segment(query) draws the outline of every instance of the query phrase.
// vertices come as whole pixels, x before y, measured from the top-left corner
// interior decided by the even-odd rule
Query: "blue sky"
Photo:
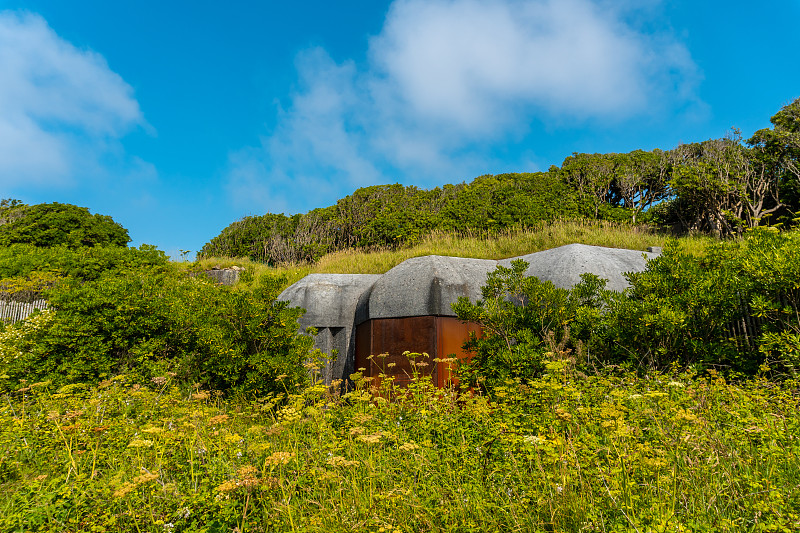
[[[267,212],[295,213],[330,204],[361,186],[397,182],[425,187],[468,181],[481,174],[545,170],[574,152],[626,152],[636,149],[671,148],[680,143],[722,137],[734,126],[746,136],[765,126],[778,109],[800,95],[800,43],[796,35],[800,1],[568,0],[439,0],[262,2],[0,0],[0,196],[36,203],[57,201],[76,204],[112,217],[128,229],[135,245],[150,243],[177,257],[179,249],[196,251],[235,219]]]

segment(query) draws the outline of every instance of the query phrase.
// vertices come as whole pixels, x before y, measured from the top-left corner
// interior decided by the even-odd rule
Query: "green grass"
[[[645,251],[650,246],[663,246],[668,237],[647,228],[599,221],[570,221],[545,222],[532,228],[510,230],[499,233],[471,233],[459,234],[437,233],[428,236],[415,245],[396,249],[359,250],[351,249],[326,255],[314,264],[294,264],[271,268],[248,259],[230,258],[205,258],[193,264],[191,268],[211,268],[215,266],[223,267],[236,265],[248,268],[257,276],[263,274],[284,274],[290,284],[311,273],[381,274],[410,258],[428,255],[438,255],[487,259],[505,259],[574,243]],[[692,236],[679,239],[687,251],[698,255],[702,254],[705,245],[713,241],[708,237]]]
[[[435,391],[427,380],[417,380],[406,390],[373,390],[368,381],[356,377],[359,389],[343,397],[329,394],[323,386],[312,386],[299,395],[248,402],[227,401],[211,392],[173,388],[168,376],[142,387],[116,378],[94,387],[72,386],[52,391],[47,384],[34,384],[3,397],[0,418],[0,531],[85,531],[192,532],[233,531],[385,532],[558,531],[796,531],[800,526],[800,412],[797,383],[755,380],[734,385],[716,376],[603,374],[588,377],[559,369],[543,379],[526,383],[510,382],[491,399],[455,390]]]

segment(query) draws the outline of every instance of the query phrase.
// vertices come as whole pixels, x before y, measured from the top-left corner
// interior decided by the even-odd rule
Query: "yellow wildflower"
[[[212,425],[218,425],[225,422],[231,418],[226,414],[222,414],[213,417],[209,419],[209,424]]]
[[[356,438],[363,442],[370,444],[376,444],[380,442],[383,436],[383,432],[378,432],[371,435],[360,435]]]
[[[344,457],[340,456],[332,456],[327,460],[327,464],[334,467],[346,467],[344,468],[352,467],[360,465],[360,462],[355,460],[348,460]]]
[[[265,464],[270,465],[285,465],[289,463],[296,455],[292,452],[275,452],[265,459]]]
[[[398,450],[405,452],[410,452],[419,449],[419,445],[418,445],[412,441],[408,442],[406,442],[400,446],[399,446]]]
[[[201,401],[205,400],[209,398],[210,398],[210,394],[206,391],[198,390],[198,391],[192,394],[192,400]]]
[[[113,498],[121,498],[125,496],[132,491],[137,486],[133,483],[125,483],[113,493]]]
[[[159,478],[159,473],[151,473],[144,470],[144,473],[138,476],[133,479],[133,483],[137,485],[147,483],[155,480]]]

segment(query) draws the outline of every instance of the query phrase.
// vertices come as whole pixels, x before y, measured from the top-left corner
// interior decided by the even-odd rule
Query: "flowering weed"
[[[168,378],[139,386],[117,377],[94,387],[75,385],[54,389],[47,383],[31,384],[4,396],[0,410],[0,527],[1,531],[253,531],[652,531],[788,531],[800,529],[800,408],[796,382],[773,383],[763,379],[731,384],[719,376],[606,374],[580,378],[560,371],[530,382],[508,381],[491,400],[470,391],[435,389],[427,378],[418,378],[403,390],[384,379],[378,388],[355,374],[356,389],[342,396],[316,385],[294,395],[272,395],[247,403],[224,399],[210,391],[180,390]]]

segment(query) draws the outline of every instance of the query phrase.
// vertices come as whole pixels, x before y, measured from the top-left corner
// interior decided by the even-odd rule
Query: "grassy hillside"
[[[186,267],[194,269],[203,269],[238,265],[248,269],[256,276],[266,273],[286,276],[288,285],[311,273],[381,274],[410,258],[428,255],[438,255],[490,259],[503,259],[527,254],[574,243],[645,251],[650,246],[663,246],[669,237],[644,226],[635,226],[603,221],[586,221],[567,220],[539,223],[530,228],[505,230],[501,232],[433,233],[414,245],[401,248],[380,248],[369,250],[349,249],[325,255],[313,264],[290,264],[275,268],[244,258],[204,258]],[[707,244],[714,241],[710,236],[687,236],[679,238],[686,250],[699,255]]]

